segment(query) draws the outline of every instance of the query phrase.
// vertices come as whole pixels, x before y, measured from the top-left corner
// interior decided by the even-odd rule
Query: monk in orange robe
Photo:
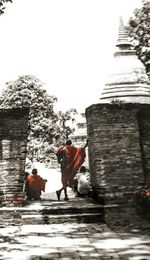
[[[59,147],[57,152],[56,154],[59,162],[61,166],[61,175],[62,187],[61,189],[56,191],[57,197],[59,201],[60,199],[61,191],[64,190],[65,197],[65,201],[69,199],[67,193],[67,187],[72,187],[73,185],[73,180],[80,167],[83,163],[85,159],[85,149],[87,145],[87,142],[86,145],[82,148],[78,148],[72,145],[72,144],[71,140],[67,140],[66,143],[66,145],[64,146]]]
[[[37,174],[37,169],[33,169],[32,171],[32,175],[28,175],[26,178],[26,192],[28,199],[33,199],[37,200],[40,199],[41,193],[42,191],[45,192],[45,185],[47,181],[47,180],[42,178],[42,177]]]

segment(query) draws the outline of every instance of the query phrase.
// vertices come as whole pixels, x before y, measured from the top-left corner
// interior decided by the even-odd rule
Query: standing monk
[[[85,154],[85,149],[88,143],[87,141],[85,145],[83,148],[78,148],[72,145],[72,144],[71,140],[67,140],[65,146],[63,146],[59,147],[57,152],[56,154],[59,162],[61,166],[61,175],[62,187],[61,189],[56,191],[57,197],[59,201],[60,199],[61,191],[64,190],[65,198],[65,200],[68,200],[67,189],[67,187],[72,187],[74,177],[78,171],[80,167],[83,163],[86,155]]]

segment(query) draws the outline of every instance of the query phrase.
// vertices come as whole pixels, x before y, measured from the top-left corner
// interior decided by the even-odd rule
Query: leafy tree
[[[144,0],[145,1],[142,1],[143,5],[141,8],[137,9],[135,9],[134,14],[134,16],[130,18],[129,23],[127,27],[128,32],[132,42],[135,47],[135,49],[139,58],[143,63],[146,69],[146,71],[149,77],[150,77],[150,4],[149,0]]]
[[[4,13],[5,9],[4,4],[7,2],[11,2],[12,4],[12,0],[0,0],[0,15],[2,15]]]
[[[76,118],[77,110],[73,108],[69,110],[68,110],[65,112],[59,111],[58,114],[58,122],[57,122],[60,128],[60,131],[58,137],[57,135],[58,141],[58,143],[61,144],[65,141],[64,140],[68,139],[70,134],[72,134],[73,133],[75,129],[71,127],[74,123],[76,121],[75,116]]]
[[[44,159],[50,152],[54,152],[54,146],[61,142],[62,138],[66,137],[66,133],[72,132],[71,125],[68,129],[67,122],[72,119],[71,117],[71,112],[61,113],[62,112],[56,113],[54,111],[54,104],[57,100],[57,97],[48,95],[45,89],[43,89],[43,83],[35,77],[27,75],[19,77],[16,81],[6,83],[6,88],[3,92],[0,98],[0,108],[29,108],[30,111],[29,116],[29,126],[28,149],[28,155],[30,159],[33,159],[35,156],[38,160],[41,156]]]

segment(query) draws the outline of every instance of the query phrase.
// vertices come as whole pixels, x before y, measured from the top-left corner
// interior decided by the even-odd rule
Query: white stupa
[[[124,26],[122,18],[120,18],[119,34],[116,46],[119,50],[114,53],[114,62],[112,66],[111,73],[108,77],[100,98],[100,103],[110,103],[113,101],[122,101],[128,103],[139,103],[150,104],[150,83],[143,64],[138,58],[132,45],[128,38],[128,36]]]

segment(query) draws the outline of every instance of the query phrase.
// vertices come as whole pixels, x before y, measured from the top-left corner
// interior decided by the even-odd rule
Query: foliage
[[[57,97],[48,95],[45,89],[43,89],[43,83],[39,80],[33,76],[26,75],[20,77],[15,81],[10,82],[6,83],[6,88],[3,92],[0,98],[0,108],[22,108],[26,107],[30,109],[29,118],[29,126],[28,149],[28,155],[30,159],[37,158],[37,159],[42,158],[44,159],[50,152],[54,152],[54,146],[61,142],[62,138],[66,137],[67,133],[72,132],[71,126],[66,125],[68,121],[73,120],[71,116],[71,112],[67,111],[65,114],[61,112],[57,113],[54,112],[54,104],[57,100]]]
[[[150,72],[150,4],[149,0],[144,0],[146,1],[142,1],[143,5],[140,9],[135,9],[134,13],[134,17],[131,17],[128,24],[127,29],[132,42],[135,47],[135,49],[139,58],[143,63],[145,65],[146,71],[149,76]]]
[[[59,144],[62,144],[64,141],[65,140],[69,138],[69,135],[73,133],[75,129],[70,127],[72,126],[75,121],[75,117],[77,113],[76,109],[70,109],[65,112],[59,111],[58,114],[58,125],[59,125],[61,130],[58,136]]]
[[[11,2],[12,4],[12,0],[0,0],[0,15],[4,14],[5,9],[4,4],[7,2]]]

